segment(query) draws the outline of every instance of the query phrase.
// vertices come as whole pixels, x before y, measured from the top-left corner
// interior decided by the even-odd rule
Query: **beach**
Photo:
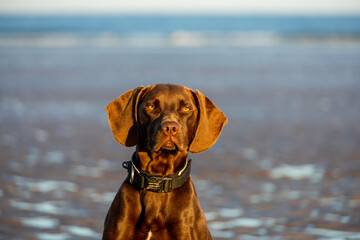
[[[356,16],[196,15],[21,15],[12,16],[0,15],[0,239],[37,239],[41,240],[100,239],[106,214],[117,191],[127,174],[121,163],[130,159],[135,149],[123,147],[114,140],[109,126],[105,106],[128,90],[157,83],[169,83],[180,84],[201,92],[214,102],[229,120],[217,142],[211,149],[199,154],[190,154],[192,165],[191,175],[211,233],[215,240],[360,239],[360,18]]]
[[[111,202],[127,173],[122,167],[122,161],[128,161],[135,149],[122,147],[113,139],[104,109],[109,102],[128,90],[156,83],[175,83],[199,90],[213,101],[225,114],[229,120],[216,144],[204,153],[190,155],[193,161],[191,174],[211,232],[216,239],[360,239],[360,68],[360,48],[356,46],[288,45],[282,46],[216,47],[168,47],[136,48],[107,47],[85,48],[78,47],[62,48],[0,48],[0,147],[1,151],[0,184],[0,239],[100,239],[106,214]]]

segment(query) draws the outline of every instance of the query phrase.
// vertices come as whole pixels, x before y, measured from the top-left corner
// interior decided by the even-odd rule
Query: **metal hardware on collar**
[[[166,176],[153,175],[138,169],[134,164],[133,160],[136,158],[136,153],[134,153],[131,161],[126,161],[122,163],[123,167],[128,170],[128,175],[130,184],[137,188],[141,190],[145,190],[160,193],[164,193],[171,192],[173,189],[181,187],[187,180],[190,174],[191,166],[191,159],[187,160],[185,166],[178,172],[172,175]]]
[[[147,179],[147,186],[145,186],[145,190],[155,192],[171,192],[172,188],[171,184],[172,178],[156,176],[149,176],[145,179]]]
[[[126,161],[122,163],[122,167],[126,169],[129,169],[131,165],[130,166],[131,162],[132,161]]]
[[[131,183],[133,182],[134,174],[132,161],[126,161],[122,163],[122,167],[126,169],[127,169],[129,176],[130,174],[129,182]]]

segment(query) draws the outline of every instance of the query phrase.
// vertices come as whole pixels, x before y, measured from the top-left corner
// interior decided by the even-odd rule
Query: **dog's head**
[[[125,93],[109,104],[106,108],[108,115],[110,126],[115,139],[121,144],[125,146],[132,146],[137,145],[140,149],[152,152],[167,152],[190,151],[194,153],[198,153],[206,150],[212,146],[218,138],[222,130],[223,126],[227,123],[227,119],[223,113],[206,97],[198,91],[194,91],[183,86],[170,84],[157,84],[149,86],[136,88]]]

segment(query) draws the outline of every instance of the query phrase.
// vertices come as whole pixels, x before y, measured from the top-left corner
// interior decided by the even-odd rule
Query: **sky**
[[[360,0],[180,0],[182,1],[174,0],[173,1],[167,0],[0,0],[0,14],[96,14],[112,14],[116,13],[125,14],[206,14],[270,14],[295,15],[355,15],[360,16]]]

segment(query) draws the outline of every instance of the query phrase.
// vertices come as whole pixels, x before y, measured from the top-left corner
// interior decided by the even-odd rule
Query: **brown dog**
[[[177,239],[189,240],[194,239],[204,240],[212,238],[208,230],[204,214],[201,209],[190,175],[191,160],[187,158],[189,152],[197,153],[207,150],[216,142],[227,120],[223,113],[206,97],[198,91],[194,91],[183,86],[167,84],[157,84],[128,91],[109,104],[106,109],[109,118],[109,122],[115,139],[124,146],[137,146],[132,160],[123,164],[128,170],[129,174],[116,195],[106,217],[103,235],[103,239],[112,240],[140,239],[145,240],[154,239],[158,240]]]

